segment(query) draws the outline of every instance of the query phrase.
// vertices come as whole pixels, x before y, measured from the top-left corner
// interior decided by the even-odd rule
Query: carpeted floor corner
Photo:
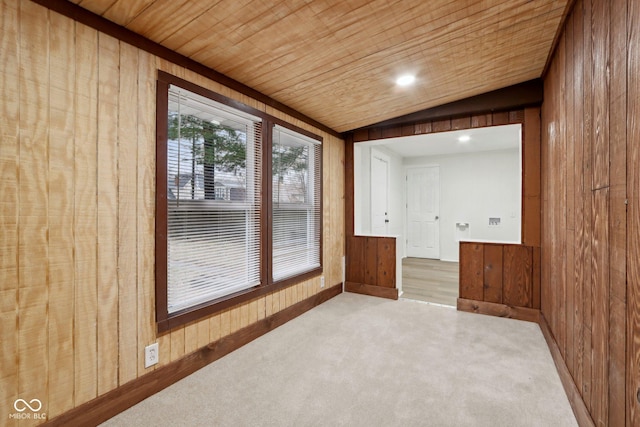
[[[106,422],[104,426],[447,426],[577,426],[547,346],[537,324],[460,312],[450,308],[404,300],[394,301],[348,293],[338,296],[197,372]]]

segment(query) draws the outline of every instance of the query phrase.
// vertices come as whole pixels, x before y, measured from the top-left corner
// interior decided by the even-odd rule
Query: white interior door
[[[439,203],[440,199],[439,190],[439,165],[411,169],[407,169],[407,256],[415,257],[439,259],[440,255],[439,232]]]
[[[372,149],[371,162],[371,224],[372,234],[377,235],[388,235],[388,197],[389,175],[389,158],[373,150]]]

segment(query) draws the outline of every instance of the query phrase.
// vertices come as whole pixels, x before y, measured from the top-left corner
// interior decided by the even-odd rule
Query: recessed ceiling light
[[[463,135],[458,138],[459,143],[460,142],[467,142],[471,139],[469,135]]]
[[[396,84],[400,86],[408,86],[414,83],[415,81],[415,77],[416,76],[407,74],[401,76],[396,80]]]

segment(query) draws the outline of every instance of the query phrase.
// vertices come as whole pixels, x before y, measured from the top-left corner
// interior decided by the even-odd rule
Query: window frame
[[[319,240],[320,266],[277,281],[272,280],[272,229],[273,225],[272,216],[273,211],[272,190],[272,131],[275,124],[318,141],[320,146],[316,173],[319,180],[320,202],[320,212],[323,212],[323,138],[285,121],[242,103],[160,70],[158,70],[156,93],[156,149],[155,244],[155,290],[156,324],[158,333],[167,332],[174,328],[205,317],[250,300],[323,274],[323,224],[322,213],[319,223]],[[260,222],[260,285],[229,294],[170,314],[168,310],[167,300],[168,280],[167,272],[168,264],[167,238],[168,222],[168,191],[167,187],[168,167],[168,93],[170,84],[176,86],[230,107],[262,119],[262,140],[257,142],[261,147],[262,160]]]

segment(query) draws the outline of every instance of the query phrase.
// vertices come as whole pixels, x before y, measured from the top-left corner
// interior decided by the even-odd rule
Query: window
[[[260,119],[237,111],[231,111],[223,105],[170,84],[168,110],[167,208],[168,216],[167,239],[168,262],[167,269],[168,280],[167,301],[169,314],[260,284],[260,244],[259,235],[260,213],[259,163]]]
[[[163,331],[257,296],[321,273],[321,139],[271,116],[159,71],[157,116],[156,215],[156,315],[159,331]]]
[[[273,131],[272,150],[272,166],[273,236],[272,240],[273,254],[273,279],[277,280],[289,277],[313,268],[320,266],[320,235],[321,209],[320,188],[321,177],[320,168],[320,142],[280,126],[275,126]]]

